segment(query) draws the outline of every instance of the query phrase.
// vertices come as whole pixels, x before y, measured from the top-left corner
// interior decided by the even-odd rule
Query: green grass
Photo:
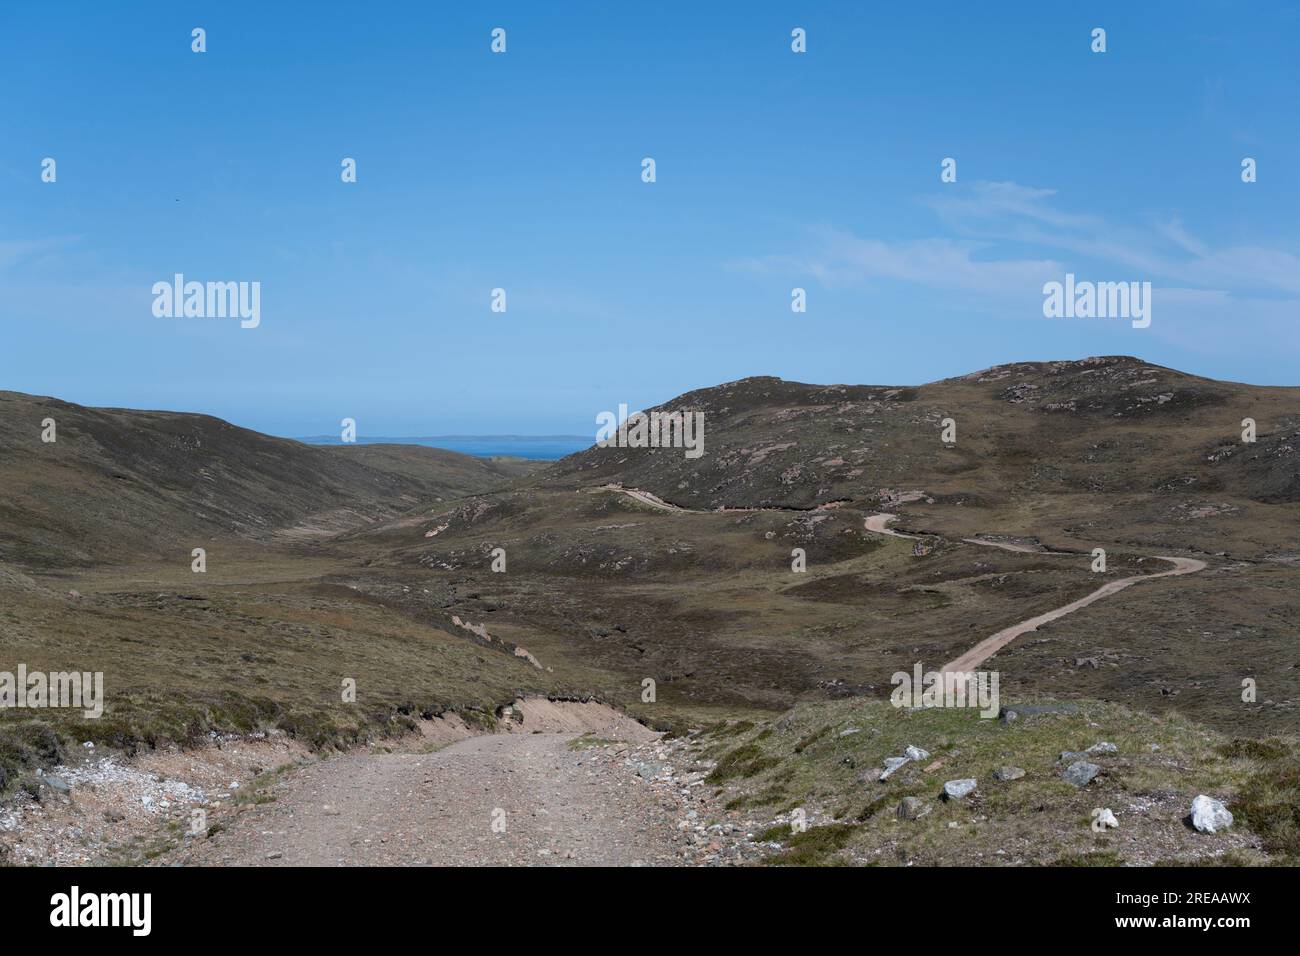
[[[285,763],[260,773],[240,788],[231,794],[234,805],[249,804],[257,805],[274,801],[274,796],[270,791],[279,784],[286,774],[296,769],[298,765],[294,763]]]
[[[88,741],[132,754],[140,749],[198,745],[212,732],[251,734],[278,728],[318,750],[343,749],[411,731],[419,719],[455,711],[471,725],[491,730],[497,708],[523,693],[582,692],[508,654],[430,626],[343,589],[292,581],[249,583],[276,573],[261,557],[223,574],[243,577],[243,583],[222,585],[214,570],[201,582],[181,578],[142,585],[110,576],[77,581],[84,597],[75,602],[36,591],[0,588],[0,669],[14,671],[20,661],[31,671],[101,671],[104,676],[105,709],[100,719],[86,719],[80,709],[0,710],[0,792],[11,790],[33,767],[57,765],[66,752]],[[342,679],[356,680],[356,702],[343,702]]]
[[[790,838],[793,834],[792,827],[787,823],[782,823],[773,826],[765,830],[756,837],[756,842],[784,842]]]
[[[706,778],[706,782],[714,784],[737,778],[745,778],[754,776],[780,763],[778,758],[764,756],[760,747],[754,743],[740,746],[724,755],[715,768]]]
[[[1065,867],[1113,867],[1122,865],[1124,861],[1120,854],[1112,850],[1095,850],[1063,855],[1052,861],[1050,865]]]
[[[1127,809],[1132,801],[1159,799],[1179,810],[1201,792],[1227,798],[1241,825],[1255,831],[1275,860],[1290,859],[1295,850],[1299,780],[1293,745],[1283,740],[1233,742],[1185,718],[1142,714],[1114,704],[1080,700],[1076,713],[1023,717],[1010,725],[956,709],[902,710],[883,702],[858,700],[800,705],[787,714],[732,738],[724,751],[702,739],[699,750],[718,762],[706,781],[719,787],[726,810],[747,812],[761,822],[763,815],[801,806],[828,815],[841,827],[808,840],[837,840],[833,854],[813,849],[788,859],[807,864],[815,857],[871,862],[915,862],[928,865],[1027,862],[1042,865],[1152,864],[1156,861],[1134,854],[1147,840],[1101,847],[1090,826],[1092,808],[1111,806],[1120,817],[1122,835],[1147,830],[1168,858],[1194,861],[1234,853],[1257,864],[1262,859],[1241,830],[1213,839],[1190,831],[1167,810],[1145,814]],[[1081,751],[1102,740],[1116,744],[1119,753],[1091,758],[1103,767],[1102,776],[1081,791],[1059,779],[1061,751]],[[906,765],[884,783],[876,779],[886,757],[898,755],[910,744],[929,750],[930,759]],[[949,802],[939,799],[943,781],[969,777],[979,781],[972,797]],[[932,810],[917,820],[901,820],[894,810],[906,795],[929,801]],[[1022,767],[1027,775],[1015,781],[996,781],[992,772],[1005,764]],[[789,829],[759,827],[765,839],[780,839]],[[943,764],[935,773],[921,772],[933,760]],[[840,736],[850,725],[860,732]]]
[[[1236,797],[1229,804],[1235,823],[1249,827],[1262,838],[1264,849],[1290,865],[1300,864],[1300,755],[1295,746],[1279,741],[1234,740],[1223,749],[1230,754],[1239,754],[1250,763],[1250,770]]]
[[[7,722],[0,722],[0,794],[18,785],[24,776],[38,768],[46,768],[59,764],[64,757],[65,748],[57,733],[46,724],[33,720],[11,720]]]
[[[725,809],[733,810],[754,808],[786,804],[790,798],[784,787],[779,784],[775,784],[762,791],[734,797],[725,804]]]
[[[811,827],[801,832],[791,834],[786,841],[782,852],[765,860],[770,865],[795,866],[814,866],[837,865],[840,861],[835,860],[835,855],[851,842],[858,829],[856,825],[837,823]]]

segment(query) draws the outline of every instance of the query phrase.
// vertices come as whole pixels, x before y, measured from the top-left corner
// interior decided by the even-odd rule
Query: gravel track
[[[212,838],[192,843],[165,861],[199,865],[289,866],[384,865],[588,865],[617,866],[682,864],[675,816],[651,787],[618,759],[594,749],[574,750],[569,745],[574,733],[518,733],[474,736],[432,753],[350,754],[309,765],[289,777],[274,801],[234,817],[229,828]]]
[[[1087,595],[1063,606],[1012,625],[983,640],[965,653],[944,665],[941,671],[963,673],[973,671],[994,654],[1020,636],[1140,582],[1164,577],[1184,575],[1202,570],[1207,566],[1206,562],[1196,559],[1171,556],[1155,556],[1160,560],[1172,562],[1174,569],[1152,574],[1133,576],[1108,582]],[[865,528],[872,532],[899,538],[914,539],[918,536],[895,531],[887,527],[897,516],[878,512],[865,519]],[[1036,548],[1018,544],[965,537],[963,542],[1013,551],[1036,552]]]

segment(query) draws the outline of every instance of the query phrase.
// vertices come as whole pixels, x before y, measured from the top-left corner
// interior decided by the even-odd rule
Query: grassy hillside
[[[363,560],[329,543],[339,534],[417,507],[487,490],[535,469],[533,462],[479,459],[438,449],[398,446],[315,447],[259,434],[207,416],[90,408],[5,391],[0,400],[0,671],[103,671],[108,707],[100,720],[57,709],[0,712],[0,791],[55,760],[63,747],[88,741],[129,749],[168,741],[188,743],[212,731],[250,732],[277,726],[321,747],[399,730],[410,716],[452,710],[485,720],[521,692],[565,690],[556,679],[513,654],[513,645],[491,642],[386,605],[347,586],[342,579]],[[191,549],[207,551],[206,572],[191,571]],[[342,702],[341,681],[356,680],[357,703]],[[55,419],[57,441],[41,442],[42,421]]]
[[[385,447],[322,448],[268,436],[204,415],[87,408],[47,398],[0,391],[0,560],[36,567],[59,567],[121,562],[137,555],[175,555],[184,560],[191,550],[223,535],[267,539],[276,533],[311,537],[342,531],[400,513],[426,501],[485,490],[524,469],[514,464],[485,461],[447,451]],[[42,442],[43,420],[54,419],[56,442]]]
[[[1009,366],[920,387],[812,386],[756,378],[690,394],[668,405],[707,409],[705,457],[691,462],[677,450],[592,449],[544,468],[395,446],[312,447],[256,435],[201,416],[91,410],[7,393],[1,406],[0,478],[11,492],[0,504],[0,660],[104,670],[111,702],[104,733],[125,746],[216,730],[279,724],[313,741],[334,742],[391,729],[402,714],[439,708],[487,710],[522,691],[597,695],[659,725],[686,728],[726,718],[762,722],[791,708],[868,707],[887,696],[894,671],[943,665],[1003,628],[1089,594],[1102,584],[1168,567],[1157,555],[1199,558],[1208,566],[1195,574],[1142,582],[1019,638],[991,659],[1006,696],[1106,700],[1141,718],[1251,739],[1294,738],[1300,694],[1295,638],[1300,621],[1300,513],[1294,494],[1298,391],[1217,383],[1119,358]],[[864,519],[883,509],[920,543],[868,532]],[[335,703],[343,668],[356,671],[362,707]],[[639,488],[690,510],[671,510],[610,487]],[[40,443],[40,418],[59,419],[59,444]],[[190,572],[189,549],[208,548],[208,572]],[[71,740],[102,732],[54,717]],[[957,420],[956,447],[940,442],[940,419]],[[1260,441],[1242,444],[1240,420],[1256,418]],[[1092,549],[1106,549],[1106,570],[1093,571]],[[656,682],[656,700],[642,700],[644,680]],[[505,572],[492,571],[496,548],[506,554]],[[806,572],[791,569],[795,548],[806,558]],[[1244,680],[1258,685],[1256,699],[1243,699]]]
[[[460,497],[483,492],[505,481],[534,473],[546,467],[546,462],[508,457],[481,458],[443,449],[417,445],[370,443],[342,445],[313,446],[349,461],[428,486],[427,495],[444,498]]]
[[[705,455],[694,461],[671,449],[592,448],[562,460],[553,474],[588,484],[611,480],[649,490],[671,502],[695,508],[762,506],[810,507],[834,500],[879,498],[882,489],[924,489],[939,502],[999,509],[1031,496],[1064,494],[1225,495],[1260,502],[1300,502],[1300,389],[1257,387],[1202,379],[1127,357],[1108,357],[1076,361],[1009,365],[921,386],[817,386],[759,377],[688,393],[658,408],[705,414]],[[1260,439],[1253,447],[1240,444],[1242,418],[1256,418]],[[941,442],[942,421],[953,418],[958,441],[950,445]]]
[[[692,750],[715,767],[705,781],[717,787],[733,810],[774,823],[763,837],[780,844],[776,864],[937,865],[1010,865],[1295,864],[1300,861],[1300,754],[1293,741],[1244,739],[1220,734],[1179,717],[1155,717],[1112,704],[1084,700],[1064,703],[1039,702],[1048,712],[1005,722],[964,710],[898,710],[886,703],[858,701],[803,705],[775,720],[715,725],[692,739]],[[1197,833],[1187,822],[1192,801],[1199,793],[1222,799],[1235,816],[1234,828],[1218,834]],[[1096,764],[1101,772],[1082,788],[1063,780],[1063,769],[1081,758]],[[880,781],[886,758],[900,756],[911,745],[927,752]],[[975,791],[954,801],[941,797],[945,781],[975,779]],[[1119,825],[1099,833],[1091,827],[1094,809],[1111,809]],[[788,824],[793,810],[802,809],[811,828],[799,834]],[[912,819],[899,814],[906,799]],[[997,772],[1010,766],[1024,775]]]
[[[101,719],[86,719],[80,710],[0,711],[0,789],[52,760],[31,745],[38,727],[54,730],[60,748],[90,741],[127,750],[167,743],[190,744],[212,731],[249,733],[278,727],[317,747],[339,746],[399,731],[415,717],[453,711],[482,722],[520,693],[562,690],[552,677],[507,652],[428,625],[316,577],[325,567],[308,561],[289,567],[272,554],[239,555],[222,552],[214,570],[202,576],[163,567],[136,569],[134,578],[98,575],[76,578],[77,596],[34,584],[0,583],[0,669],[13,672],[20,661],[31,671],[102,671],[107,706]],[[343,680],[356,681],[356,703],[343,701]]]

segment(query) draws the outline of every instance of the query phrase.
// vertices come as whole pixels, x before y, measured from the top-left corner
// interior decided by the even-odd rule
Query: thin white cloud
[[[1061,271],[1061,263],[1050,259],[1008,259],[986,258],[987,243],[942,238],[890,242],[879,239],[861,238],[842,230],[818,229],[821,251],[811,260],[811,268],[827,276],[843,279],[859,276],[925,284],[948,290],[995,293],[1011,284],[1020,286],[1040,284]]]
[[[1177,217],[1153,224],[1115,223],[1093,213],[1076,213],[1060,208],[1057,191],[1009,182],[979,182],[963,190],[922,198],[921,203],[933,211],[951,235],[915,240],[863,237],[841,229],[812,228],[804,252],[745,260],[740,266],[763,271],[796,266],[809,275],[829,281],[882,276],[936,287],[1021,296],[1025,283],[1039,282],[1068,270],[1110,281],[1148,281],[1230,293],[1239,298],[1278,296],[1289,298],[1300,293],[1300,256],[1286,249],[1258,244],[1216,246],[1194,235]]]
[[[57,237],[37,240],[0,240],[0,271],[5,270],[23,261],[46,256],[76,241],[78,237]]]

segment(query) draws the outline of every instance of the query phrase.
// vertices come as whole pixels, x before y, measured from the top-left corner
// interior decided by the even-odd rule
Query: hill
[[[920,386],[809,385],[763,376],[690,392],[647,412],[698,411],[705,415],[705,455],[692,460],[676,449],[592,448],[561,460],[554,475],[588,484],[609,480],[650,491],[669,501],[691,508],[754,506],[807,508],[837,500],[888,499],[882,489],[925,488],[935,500],[997,506],[1042,494],[1226,494],[1258,502],[1300,502],[1300,389],[1250,386],[1199,378],[1129,357],[1099,357],[1086,360],[1012,364]],[[1259,440],[1253,447],[1241,444],[1241,421],[1249,416],[1258,422]],[[940,440],[946,418],[955,422],[956,442]]]
[[[1146,581],[1022,635],[991,659],[1011,691],[1120,700],[1142,710],[1180,710],[1212,725],[1261,733],[1293,724],[1300,699],[1293,634],[1300,625],[1300,501],[1300,389],[1251,386],[1203,379],[1122,356],[1004,366],[920,386],[818,386],[757,377],[689,393],[658,408],[705,413],[704,455],[689,459],[681,448],[592,448],[490,494],[366,528],[349,541],[370,563],[352,582],[379,594],[393,575],[426,580],[433,613],[487,624],[561,669],[620,692],[644,714],[777,712],[801,701],[885,694],[891,672],[951,661],[1001,630],[1082,599],[1104,585],[1169,569],[1168,556],[1205,567],[1195,573]],[[894,529],[919,540],[892,539],[865,526],[868,516],[892,514]],[[658,681],[658,703],[641,708],[635,690],[644,677]],[[1268,687],[1255,706],[1243,707],[1242,680]],[[508,555],[508,573],[492,573],[490,554],[499,547]],[[1257,442],[1241,440],[1246,417],[1257,422]],[[942,441],[944,418],[955,421],[956,442]]]
[[[134,555],[182,555],[217,536],[263,539],[279,534],[308,538],[351,529],[400,513],[426,501],[484,491],[528,468],[515,463],[487,461],[436,449],[377,446],[318,447],[264,435],[206,415],[84,407],[50,398],[0,391],[0,560],[40,568],[120,562]],[[53,419],[55,441],[42,442],[43,422]]]

